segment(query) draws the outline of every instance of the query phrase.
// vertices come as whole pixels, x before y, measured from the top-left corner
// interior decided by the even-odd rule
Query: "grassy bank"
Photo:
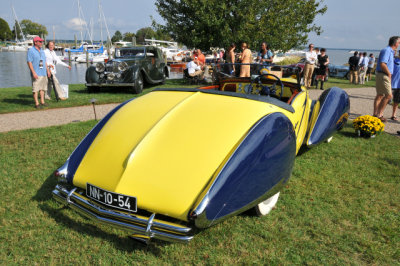
[[[51,192],[57,181],[51,176],[53,171],[62,164],[74,148],[95,123],[90,121],[62,126],[5,133],[0,133],[0,190],[2,201],[0,208],[0,262],[5,265],[16,264],[96,264],[264,264],[368,264],[389,265],[400,264],[400,182],[399,175],[400,139],[384,133],[373,139],[356,138],[353,129],[348,126],[334,137],[331,143],[325,143],[309,150],[303,148],[297,158],[292,176],[282,193],[276,209],[267,216],[261,218],[245,215],[237,216],[206,230],[199,232],[188,245],[172,244],[156,241],[152,245],[145,247],[127,238],[124,233],[102,226],[98,226],[52,200]]]
[[[98,93],[88,93],[84,84],[73,84],[69,85],[69,100],[57,102],[55,100],[47,101],[48,107],[46,108],[61,108],[86,105],[90,105],[90,99],[94,98],[98,100],[96,104],[119,103],[131,98],[139,96],[149,92],[155,88],[163,87],[166,88],[173,88],[198,87],[194,85],[187,85],[183,79],[178,79],[174,80],[167,80],[164,85],[147,86],[141,94],[137,95],[131,93],[127,90],[123,88],[115,89],[103,89]],[[31,87],[17,87],[15,88],[0,88],[0,113],[20,112],[29,111],[34,111],[34,103],[31,91]],[[365,85],[359,85],[349,84],[348,80],[335,78],[330,78],[328,82],[324,85],[325,88],[329,88],[334,86],[342,88],[371,87],[375,86],[375,80],[370,81]]]

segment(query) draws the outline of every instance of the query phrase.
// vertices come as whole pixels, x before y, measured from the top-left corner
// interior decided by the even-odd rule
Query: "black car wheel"
[[[135,81],[135,84],[133,88],[133,92],[136,94],[138,94],[142,92],[143,90],[144,84],[142,75],[139,71],[139,73]]]
[[[163,72],[163,76],[162,79],[161,84],[165,84],[166,79],[167,75],[166,71],[169,71],[165,69]]]

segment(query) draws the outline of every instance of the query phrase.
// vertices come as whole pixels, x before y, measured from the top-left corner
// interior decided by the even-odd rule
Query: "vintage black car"
[[[116,48],[115,53],[115,58],[105,63],[98,63],[95,65],[88,68],[86,72],[86,85],[89,92],[96,92],[102,87],[127,87],[134,93],[141,93],[145,82],[150,84],[163,83],[169,75],[168,69],[164,59],[161,49],[153,46],[135,46],[133,47]]]

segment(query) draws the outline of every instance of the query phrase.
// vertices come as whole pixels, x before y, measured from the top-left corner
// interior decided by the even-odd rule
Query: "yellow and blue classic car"
[[[309,92],[291,77],[284,78],[265,72],[247,79],[220,74],[216,85],[197,88],[156,89],[146,95],[126,101],[114,109],[95,126],[74,150],[64,165],[55,172],[59,182],[53,192],[54,198],[90,218],[101,223],[128,231],[131,237],[147,241],[152,238],[170,241],[186,242],[193,239],[195,228],[207,228],[230,217],[251,209],[260,215],[266,215],[276,204],[281,191],[291,175],[296,155],[302,145],[312,146],[328,140],[346,123],[350,104],[348,95],[342,89],[334,87],[323,92],[318,101],[309,99]]]

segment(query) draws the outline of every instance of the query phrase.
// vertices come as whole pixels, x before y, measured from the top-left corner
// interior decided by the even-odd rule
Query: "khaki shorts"
[[[391,81],[387,75],[383,73],[377,72],[376,75],[376,89],[377,95],[391,95],[392,91],[391,90]]]
[[[35,80],[32,76],[32,92],[37,92],[41,90],[43,91],[47,91],[48,81],[48,80],[47,76],[40,76]]]
[[[240,75],[238,76],[243,77],[250,77],[250,65],[241,65],[240,71]]]

